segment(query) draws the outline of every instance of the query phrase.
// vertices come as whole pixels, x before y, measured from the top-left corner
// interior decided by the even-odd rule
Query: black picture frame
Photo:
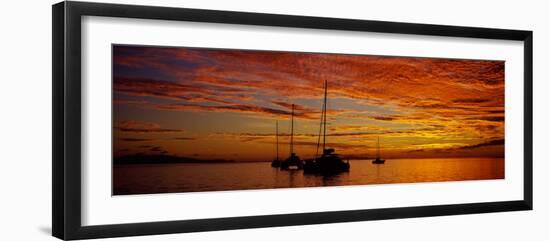
[[[404,218],[480,213],[527,210],[533,210],[532,171],[532,124],[533,110],[532,97],[533,35],[532,31],[497,29],[406,23],[298,16],[161,7],[79,2],[61,2],[52,6],[53,42],[52,46],[53,78],[53,154],[52,232],[55,237],[65,240],[174,233],[283,226]],[[498,202],[470,203],[461,204],[339,211],[239,217],[155,222],[140,222],[125,224],[86,226],[81,225],[81,87],[81,16],[95,16],[219,23],[338,30],[360,31],[385,33],[459,37],[524,41],[524,190],[523,199]]]

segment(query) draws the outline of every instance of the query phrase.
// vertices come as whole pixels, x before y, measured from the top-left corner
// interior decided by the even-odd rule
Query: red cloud
[[[160,125],[155,123],[149,122],[131,120],[127,120],[123,121],[118,121],[113,127],[123,132],[144,133],[158,133],[179,132],[184,132],[184,130],[180,129],[171,129],[161,128]]]
[[[160,110],[179,111],[243,113],[271,117],[289,117],[291,104],[295,103],[296,117],[306,119],[318,119],[323,93],[324,81],[328,80],[329,107],[328,111],[329,119],[339,115],[330,135],[350,138],[354,136],[384,135],[414,138],[439,138],[473,145],[486,141],[504,138],[504,61],[496,61],[333,54],[193,48],[173,48],[114,46],[114,64],[136,71],[115,71],[114,74],[115,104],[139,106]],[[355,105],[337,105],[335,98],[348,100]],[[163,73],[153,78],[143,77],[142,73]],[[367,106],[376,106],[378,109],[360,109]],[[137,132],[147,128],[132,128]],[[163,128],[148,126],[149,130]],[[395,125],[406,129],[394,129]],[[255,136],[247,136],[252,140]]]

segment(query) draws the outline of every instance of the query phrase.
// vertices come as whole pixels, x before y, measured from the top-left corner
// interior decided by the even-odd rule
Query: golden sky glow
[[[349,158],[365,158],[375,156],[376,138],[380,137],[383,158],[446,157],[504,157],[504,61],[496,61],[376,56],[194,48],[170,48],[127,46],[113,46],[113,79],[114,99],[113,106],[114,152],[115,156],[135,154],[164,154],[209,159],[219,158],[243,161],[271,161],[275,155],[275,122],[279,121],[280,155],[285,158],[288,154],[290,106],[296,104],[295,133],[296,153],[303,158],[312,158],[315,153],[322,103],[324,81],[328,80],[328,146],[335,148],[337,152]]]

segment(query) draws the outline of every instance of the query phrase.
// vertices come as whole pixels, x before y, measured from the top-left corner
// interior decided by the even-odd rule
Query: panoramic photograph
[[[121,195],[336,186],[504,179],[505,147],[505,108],[505,62],[498,60],[479,60],[279,51],[126,45],[112,46],[112,195]]]

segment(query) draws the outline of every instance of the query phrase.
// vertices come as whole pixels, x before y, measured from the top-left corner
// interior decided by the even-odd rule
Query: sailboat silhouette
[[[277,168],[281,166],[281,161],[279,159],[279,150],[278,133],[278,121],[276,121],[276,159],[273,160],[271,164],[272,167],[276,167]]]
[[[381,159],[380,154],[380,139],[378,136],[377,141],[377,154],[376,159],[371,162],[374,164],[384,164],[385,162],[385,160],[383,159]]]
[[[292,103],[291,121],[291,125],[290,146],[290,154],[288,158],[281,162],[280,167],[283,170],[298,169],[302,169],[303,167],[303,161],[294,153],[293,146],[294,142],[293,144],[294,116],[294,109],[295,105],[293,104]]]
[[[327,101],[328,83],[325,79],[324,97],[322,109],[321,121],[315,159],[306,161],[304,168],[304,173],[315,173],[325,175],[329,175],[349,171],[350,167],[349,161],[345,163],[340,156],[336,154],[334,148],[326,148],[327,116]],[[320,145],[321,129],[323,133],[322,154],[318,157],[318,153]]]

